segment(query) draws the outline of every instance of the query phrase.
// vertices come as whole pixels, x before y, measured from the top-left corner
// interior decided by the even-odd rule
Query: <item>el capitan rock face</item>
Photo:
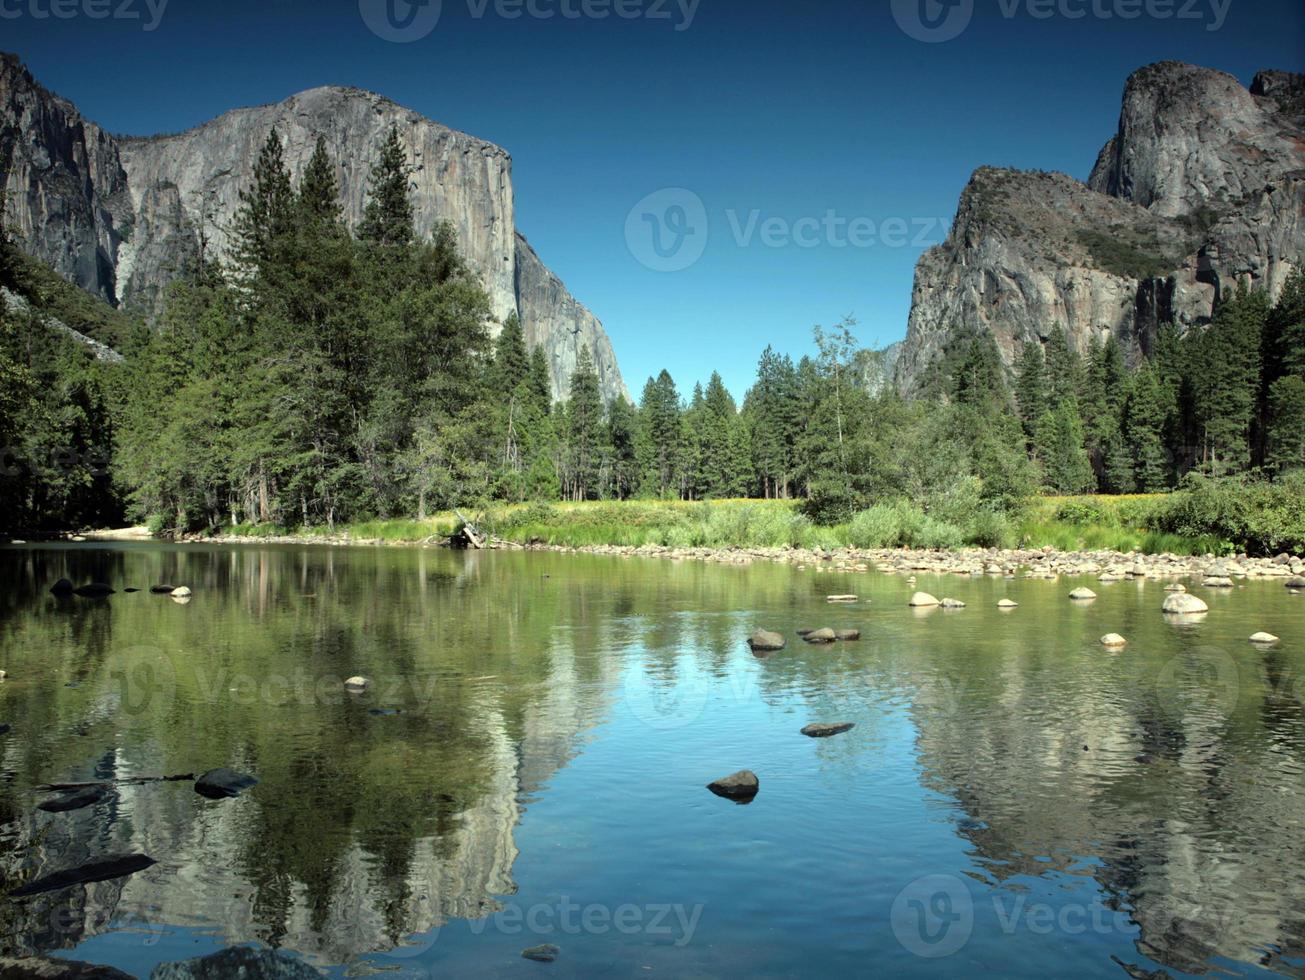
[[[1149,350],[1157,325],[1171,320],[1184,329],[1209,323],[1219,292],[1240,283],[1265,290],[1275,299],[1290,273],[1305,261],[1305,118],[1302,75],[1261,71],[1249,90],[1225,73],[1170,61],[1141,68],[1127,81],[1118,130],[1102,150],[1087,184],[1064,175],[985,168],[976,171],[963,194],[947,241],[925,253],[917,264],[908,332],[895,367],[896,386],[908,395],[928,390],[940,362],[959,337],[990,330],[1009,365],[1024,342],[1042,338],[1060,324],[1078,350],[1113,334],[1133,356]]]
[[[297,179],[321,135],[337,165],[345,219],[353,226],[361,220],[369,173],[378,145],[392,126],[397,126],[413,167],[413,197],[418,233],[428,236],[443,219],[452,223],[462,253],[487,290],[497,324],[517,311],[529,345],[545,348],[556,394],[564,397],[580,346],[589,345],[607,399],[626,393],[611,345],[600,323],[541,262],[516,229],[510,154],[496,145],[443,126],[371,92],[341,87],[314,88],[273,105],[236,109],[185,133],[154,137],[112,137],[80,117],[72,105],[40,87],[15,56],[0,60],[0,159],[13,161],[5,168],[4,189],[10,193],[10,222],[23,236],[24,248],[82,287],[117,304],[155,313],[183,261],[197,251],[201,224],[216,257],[230,254],[233,221],[258,153],[273,127],[282,135],[288,168]]]

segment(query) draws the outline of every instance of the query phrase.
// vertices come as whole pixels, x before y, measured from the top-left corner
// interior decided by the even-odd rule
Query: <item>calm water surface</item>
[[[898,576],[540,554],[310,548],[87,545],[0,550],[0,723],[12,726],[0,739],[0,894],[34,877],[116,853],[145,852],[159,863],[131,877],[0,904],[0,953],[52,952],[147,975],[155,965],[249,942],[284,949],[335,975],[790,976],[879,973],[897,976],[1127,976],[1124,970],[1305,976],[1305,605],[1278,583],[1250,582],[1223,594],[1193,586],[1212,606],[1203,622],[1166,623],[1161,583],[1092,584],[1101,598],[1084,606],[1065,598],[1076,583],[922,576],[914,587]],[[236,800],[205,801],[186,783],[124,784],[93,808],[62,814],[37,811],[41,783],[200,772],[220,765],[255,774],[261,782]],[[761,793],[746,807],[710,795],[703,784],[746,766],[759,774]],[[120,592],[105,600],[55,600],[46,590],[59,577],[107,581]],[[822,625],[861,628],[861,642],[808,648],[792,632]],[[786,632],[790,648],[760,660],[742,642],[754,626]],[[915,587],[967,601],[966,610],[913,612],[904,603]],[[797,733],[809,721],[855,721],[852,732],[818,741]],[[193,588],[192,602],[120,590],[163,582]],[[521,959],[521,949],[550,941],[562,949],[550,967]],[[343,694],[342,679],[360,673],[374,682],[362,697]],[[1113,653],[1097,643],[1104,632],[1124,633],[1130,645]],[[1245,641],[1259,629],[1284,638],[1266,651]],[[857,605],[828,605],[825,595],[858,593]]]

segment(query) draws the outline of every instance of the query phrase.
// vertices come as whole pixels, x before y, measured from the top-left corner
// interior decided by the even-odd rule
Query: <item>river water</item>
[[[1305,976],[1305,603],[1277,582],[1245,582],[1221,592],[1189,583],[1212,607],[1202,620],[1177,623],[1162,617],[1163,583],[903,576],[537,553],[461,553],[430,549],[91,544],[0,548],[0,736],[0,894],[38,877],[109,856],[143,852],[158,863],[131,876],[0,902],[0,953],[47,953],[115,966],[143,978],[157,965],[247,943],[276,948],[338,976],[734,976],[895,975],[1125,976],[1133,971]],[[235,799],[207,800],[188,782],[132,782],[135,777],[200,773],[221,766],[260,781]],[[42,783],[112,782],[104,799],[80,811],[44,813]],[[757,773],[761,792],[746,806],[708,793],[705,783],[745,767]],[[47,589],[61,576],[118,589],[107,599],[54,598]],[[860,628],[861,641],[808,647],[794,631],[819,626]],[[743,642],[757,626],[787,634],[788,649],[760,659]],[[965,600],[964,610],[907,608],[915,588]],[[798,733],[809,722],[855,722],[851,732],[819,740]],[[541,942],[561,950],[549,967],[520,957]],[[189,603],[141,590],[160,583],[190,587]],[[1081,583],[1100,594],[1087,605],[1066,598]],[[1246,641],[1261,629],[1283,637],[1268,649]],[[349,675],[371,679],[364,694],[345,693]],[[1130,641],[1117,651],[1098,643],[1110,631]],[[856,593],[857,604],[828,604],[828,593]]]

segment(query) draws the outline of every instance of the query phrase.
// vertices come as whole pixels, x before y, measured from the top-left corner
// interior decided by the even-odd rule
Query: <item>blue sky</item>
[[[393,0],[398,21],[386,20],[385,0],[167,0],[114,0],[0,0],[0,48],[20,54],[41,81],[111,130],[138,134],[185,129],[235,106],[275,101],[313,85],[346,84],[372,89],[448,125],[499,143],[513,153],[518,224],[545,261],[606,324],[632,393],[649,374],[667,366],[686,392],[716,368],[740,397],[766,344],[797,356],[810,350],[811,327],[855,315],[862,343],[879,346],[904,336],[914,264],[923,246],[941,241],[969,173],[982,164],[1060,170],[1083,179],[1116,122],[1123,82],[1135,67],[1165,58],[1228,70],[1247,83],[1257,69],[1305,65],[1305,6],[1297,0],[950,0],[953,10],[933,0],[790,0],[503,0],[442,0],[438,22],[425,34],[433,10]],[[366,25],[364,13],[384,32],[411,15],[410,43],[385,41]],[[946,41],[919,41],[934,22]]]

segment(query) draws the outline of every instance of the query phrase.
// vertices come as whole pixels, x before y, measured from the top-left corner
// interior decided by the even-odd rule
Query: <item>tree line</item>
[[[1239,290],[1223,297],[1208,329],[1161,328],[1148,355],[1131,357],[1112,339],[1078,353],[1060,328],[1022,345],[1009,372],[989,332],[959,339],[926,379],[927,396],[909,402],[865,384],[875,355],[858,347],[851,319],[815,332],[815,352],[796,361],[768,346],[740,406],[717,373],[685,394],[666,370],[647,380],[636,401],[604,401],[591,356],[582,349],[565,398],[554,405],[544,351],[528,349],[515,314],[491,336],[489,298],[463,260],[448,223],[423,240],[415,229],[409,162],[396,129],[376,149],[362,222],[351,228],[343,218],[335,166],[322,139],[296,183],[275,130],[262,148],[234,223],[232,255],[213,262],[203,236],[156,325],[115,323],[123,364],[93,362],[82,347],[42,326],[39,316],[6,313],[0,326],[0,443],[13,448],[0,472],[0,499],[11,527],[73,526],[136,517],[160,530],[203,531],[237,524],[326,525],[525,500],[799,498],[816,521],[839,522],[881,500],[908,499],[926,506],[1005,514],[1037,492],[1152,492],[1174,487],[1187,473],[1276,475],[1305,465],[1305,283],[1298,272],[1272,307],[1262,293]],[[31,265],[4,231],[0,210],[0,284],[13,285]]]

